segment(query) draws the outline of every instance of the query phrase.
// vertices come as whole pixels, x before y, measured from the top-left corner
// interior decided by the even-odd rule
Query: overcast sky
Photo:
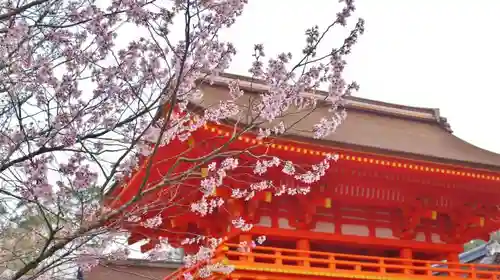
[[[362,88],[356,96],[407,105],[440,108],[442,116],[447,117],[456,135],[473,144],[500,153],[500,135],[497,124],[500,114],[497,80],[500,62],[500,32],[500,0],[357,0],[357,15],[366,19],[366,31],[349,58],[348,77],[359,82]],[[230,70],[245,75],[251,61],[251,50],[254,43],[264,43],[268,54],[290,51],[299,55],[304,41],[303,31],[314,24],[325,27],[333,18],[340,7],[337,0],[249,0],[249,4],[244,13],[232,30],[223,34],[235,44],[239,52]],[[334,33],[329,39],[328,46],[336,46],[343,37],[342,31]]]

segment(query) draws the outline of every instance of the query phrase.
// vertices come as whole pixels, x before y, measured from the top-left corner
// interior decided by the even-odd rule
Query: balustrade
[[[311,278],[318,279],[322,277],[326,279],[338,278],[361,279],[406,279],[410,278],[419,279],[457,278],[464,279],[500,279],[500,266],[493,265],[453,263],[444,261],[431,261],[356,255],[280,248],[260,246],[255,247],[248,251],[243,252],[238,244],[224,244],[216,253],[214,261],[219,261],[234,266],[237,272],[245,271],[263,273],[277,273],[293,275],[307,275]],[[182,274],[180,270],[176,275],[171,275],[167,280],[181,279]],[[195,271],[196,267],[189,270]],[[242,279],[253,279],[243,277]]]

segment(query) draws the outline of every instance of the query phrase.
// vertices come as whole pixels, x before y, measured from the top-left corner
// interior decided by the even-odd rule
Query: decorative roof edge
[[[500,177],[497,170],[493,166],[489,166],[482,164],[479,168],[466,161],[451,160],[447,159],[429,156],[419,156],[411,153],[399,152],[364,146],[359,146],[337,142],[329,141],[329,143],[336,143],[336,146],[321,144],[320,140],[315,139],[316,143],[313,144],[302,141],[301,137],[289,136],[285,138],[279,137],[273,139],[280,142],[271,143],[267,148],[281,150],[288,152],[314,156],[324,156],[328,153],[332,152],[338,154],[340,160],[354,161],[366,164],[371,164],[393,168],[399,168],[421,172],[439,174],[449,176],[461,176],[465,178],[478,179],[500,182]],[[233,128],[223,124],[213,124],[203,126],[203,129],[223,137],[230,137]],[[239,136],[236,140],[252,144],[263,144],[263,140],[258,140],[255,134],[251,133]],[[306,148],[312,144],[315,148]],[[284,145],[282,141],[290,143]],[[459,167],[453,163],[460,163]],[[389,152],[380,154],[380,151]],[[360,150],[359,147],[365,148]]]
[[[447,121],[447,119],[441,116],[438,108],[425,108],[401,105],[397,104],[373,100],[351,96],[345,98],[346,102],[345,106],[347,109],[351,109],[370,112],[419,121],[429,122],[436,124],[448,132],[452,132],[451,126]],[[238,80],[241,89],[256,92],[269,90],[269,86],[265,85],[264,80],[256,79],[250,77],[227,73],[223,73],[218,76],[212,77],[212,80],[215,85],[227,85],[232,81]],[[302,93],[302,95],[314,98],[321,99],[327,94],[325,91],[318,91],[315,93]]]

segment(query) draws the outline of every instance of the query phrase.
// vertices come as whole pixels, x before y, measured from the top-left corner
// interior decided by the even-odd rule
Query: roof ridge
[[[431,108],[411,106],[404,105],[354,96],[345,97],[346,102],[345,106],[347,109],[351,109],[374,112],[397,117],[409,118],[414,120],[431,122],[436,124],[445,130],[451,133],[452,132],[451,127],[446,118],[442,117],[438,108]],[[239,86],[248,90],[251,88],[256,91],[268,88],[264,80],[236,74],[228,73],[225,72],[216,77],[213,78],[215,84],[227,84],[231,80],[237,80],[245,82]],[[314,93],[303,93],[305,94],[323,96],[328,93],[325,91],[319,90]],[[256,87],[255,84],[260,85],[260,87]]]

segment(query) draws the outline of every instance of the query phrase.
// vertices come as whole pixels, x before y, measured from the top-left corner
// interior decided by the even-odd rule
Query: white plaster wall
[[[341,226],[341,230],[342,234],[348,235],[361,236],[369,236],[369,230],[367,226],[358,225],[344,224]]]
[[[315,232],[330,233],[335,233],[335,226],[333,223],[325,222],[316,222],[315,227],[311,230]]]
[[[271,227],[272,225],[272,221],[270,217],[268,216],[261,216],[258,224],[256,225],[266,227]]]
[[[375,228],[375,236],[379,238],[393,239],[397,239],[393,234],[393,233],[392,229],[388,228]]]

